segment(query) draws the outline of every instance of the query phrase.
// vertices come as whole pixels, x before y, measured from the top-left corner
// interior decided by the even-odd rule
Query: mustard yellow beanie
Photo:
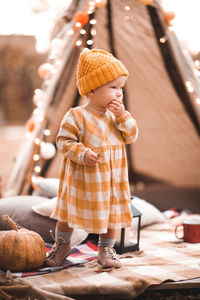
[[[129,75],[128,71],[121,61],[117,59],[111,54],[103,50],[95,49],[90,50],[86,48],[81,52],[77,68],[77,85],[80,95],[83,96],[89,92],[113,80],[122,75],[128,76]]]

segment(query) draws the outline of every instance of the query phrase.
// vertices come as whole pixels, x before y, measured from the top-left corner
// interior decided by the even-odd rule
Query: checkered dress
[[[57,147],[62,152],[63,156],[60,173],[60,181],[56,206],[51,217],[63,222],[67,221],[70,227],[75,228],[84,229],[91,233],[106,233],[108,228],[113,229],[121,228],[131,226],[132,220],[130,205],[130,196],[125,143],[131,143],[136,140],[138,132],[136,122],[127,111],[121,116],[117,118],[108,110],[102,115],[97,115],[90,112],[82,106],[72,108],[64,115],[57,138]],[[90,149],[99,155],[100,162],[93,166],[84,165],[84,154]]]

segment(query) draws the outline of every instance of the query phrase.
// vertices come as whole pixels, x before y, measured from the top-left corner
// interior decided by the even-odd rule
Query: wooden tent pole
[[[69,59],[65,62],[65,66],[63,70],[63,74],[59,77],[64,79],[59,83],[59,81],[55,89],[53,98],[51,104],[51,105],[56,102],[59,102],[60,99],[69,80],[69,79],[71,72],[71,67],[72,69],[75,65],[75,62],[80,51],[79,52],[77,47],[75,47],[73,58],[75,58],[73,60],[69,60]],[[86,29],[87,34],[84,41],[84,47],[92,48],[91,47],[91,46],[86,44],[86,42],[92,38],[91,32],[92,24],[88,23]],[[41,173],[41,176],[45,176],[51,163],[54,158],[53,158],[44,162]],[[78,91],[78,89],[76,89],[75,95],[73,100],[72,103],[72,107],[76,107],[78,104],[80,99],[80,95]],[[67,69],[69,70],[65,76],[63,76],[66,69],[69,65],[70,62],[70,67]],[[94,13],[89,15],[91,20],[94,16]],[[53,144],[55,145],[55,140]]]

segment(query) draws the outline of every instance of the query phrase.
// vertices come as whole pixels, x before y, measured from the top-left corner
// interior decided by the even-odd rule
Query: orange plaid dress
[[[134,142],[137,138],[138,131],[136,122],[127,111],[121,116],[117,118],[108,110],[102,115],[97,115],[89,112],[83,105],[75,108],[71,108],[64,116],[57,138],[57,147],[62,152],[63,156],[60,173],[60,181],[56,206],[51,217],[63,222],[67,222],[71,228],[79,228],[91,233],[106,233],[108,228],[113,229],[121,228],[131,226],[132,218],[130,204],[130,195],[125,144]],[[90,149],[99,155],[100,162],[93,166],[88,166],[83,163],[85,152]]]

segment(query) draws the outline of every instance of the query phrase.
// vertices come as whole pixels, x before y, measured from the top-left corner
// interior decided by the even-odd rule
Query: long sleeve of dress
[[[85,147],[83,143],[80,142],[81,136],[81,131],[80,120],[76,120],[73,114],[69,111],[62,120],[59,132],[56,139],[57,147],[61,152],[63,154],[65,158],[68,158],[75,162],[79,164],[83,164],[84,162],[84,157],[85,153],[90,149],[86,147]]]
[[[117,128],[121,133],[123,137],[125,143],[128,144],[132,143],[137,139],[138,133],[138,129],[137,124],[134,118],[132,118],[132,117],[128,111],[126,111],[122,116],[118,117],[115,119]]]

